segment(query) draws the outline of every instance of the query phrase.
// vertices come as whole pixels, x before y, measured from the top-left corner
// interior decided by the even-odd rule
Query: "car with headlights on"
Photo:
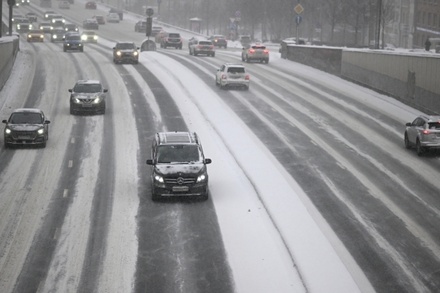
[[[226,38],[222,35],[212,35],[214,36],[210,36],[209,39],[210,40],[213,42],[214,46],[221,48],[223,48],[222,47],[226,49],[227,47],[227,42]]]
[[[19,21],[21,22],[16,23],[16,31],[20,33],[25,32],[29,32],[32,28],[33,30],[33,24],[26,18],[24,18]]]
[[[31,29],[27,34],[27,41],[30,42],[44,42],[44,33],[42,30],[38,29]]]
[[[79,29],[77,25],[75,24],[68,23],[64,25],[64,30],[67,32],[79,32]]]
[[[215,77],[215,84],[221,88],[219,89],[224,89],[233,87],[234,88],[242,88],[248,90],[250,86],[250,77],[245,68],[242,64],[224,63],[217,71]]]
[[[41,22],[38,27],[45,33],[50,33],[53,29],[53,27],[51,23],[49,22]]]
[[[84,50],[84,45],[80,34],[75,32],[70,32],[65,34],[65,36],[63,46],[63,50],[64,52],[71,51],[76,51],[83,52]]]
[[[51,31],[51,42],[63,42],[65,38],[65,30],[62,28],[56,28]]]
[[[96,43],[98,42],[98,36],[95,31],[83,31],[81,34],[81,38],[83,42]]]
[[[105,89],[99,80],[78,80],[75,84],[73,88],[68,90],[70,93],[70,114],[105,114],[106,106],[106,94],[109,89]]]
[[[155,134],[152,144],[151,151],[151,158],[146,161],[147,165],[152,166],[151,174],[152,192],[152,200],[173,197],[198,198],[206,200],[209,194],[207,165],[211,163],[211,159],[205,157],[199,136],[194,132],[160,132]]]
[[[120,63],[129,63],[136,64],[138,63],[139,55],[139,47],[136,46],[134,42],[117,42],[113,48],[113,61],[115,64]]]
[[[244,61],[249,62],[253,61],[257,61],[261,63],[265,62],[266,64],[269,63],[269,51],[264,44],[251,44],[243,47],[241,57],[243,62]]]
[[[406,148],[409,149],[414,147],[418,155],[420,156],[430,150],[436,149],[440,149],[440,116],[436,115],[420,115],[412,122],[406,123],[406,127],[404,135],[404,143]]]
[[[194,41],[189,46],[189,54],[194,56],[201,55],[205,55],[213,57],[215,56],[215,49],[214,45],[211,40],[202,39],[198,39]]]
[[[34,108],[20,108],[13,111],[8,119],[1,121],[5,124],[4,133],[4,144],[5,148],[21,145],[22,146],[28,145],[46,147],[46,143],[49,137],[49,129],[48,125],[50,122],[46,117],[42,110]]]

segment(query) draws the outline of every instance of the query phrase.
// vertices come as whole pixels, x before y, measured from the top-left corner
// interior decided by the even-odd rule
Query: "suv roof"
[[[174,144],[199,144],[199,141],[196,133],[194,132],[179,132],[175,131],[177,132],[161,132],[157,133],[159,139],[158,143],[159,145]]]

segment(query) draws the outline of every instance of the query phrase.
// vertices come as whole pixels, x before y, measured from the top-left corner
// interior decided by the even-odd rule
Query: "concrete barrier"
[[[1,51],[0,58],[0,91],[8,79],[12,70],[16,55],[19,49],[19,36],[2,36],[0,39],[0,53]]]
[[[314,46],[293,45],[283,42],[281,46],[281,57],[316,68],[355,82],[395,98],[417,109],[429,114],[440,114],[440,55],[429,52],[404,52],[380,50],[338,48]]]

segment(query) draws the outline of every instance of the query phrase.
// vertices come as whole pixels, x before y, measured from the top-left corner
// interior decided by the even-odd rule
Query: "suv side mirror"
[[[103,89],[103,92],[106,93],[108,92],[108,89]]]
[[[146,162],[147,165],[154,165],[153,162],[153,160],[151,159],[147,159]]]
[[[73,90],[72,89],[68,89],[68,92],[72,92]]]
[[[412,126],[412,123],[409,122],[404,125],[408,126]]]
[[[207,157],[204,161],[205,164],[209,164],[212,163],[212,160],[208,158]]]

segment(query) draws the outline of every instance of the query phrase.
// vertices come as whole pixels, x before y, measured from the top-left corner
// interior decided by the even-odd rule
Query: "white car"
[[[119,15],[116,13],[109,13],[106,18],[106,21],[109,23],[119,23],[120,21]]]
[[[245,67],[241,64],[226,63],[221,66],[216,72],[215,81],[216,85],[223,89],[230,87],[242,88],[248,91],[250,84],[250,77],[248,73],[246,73]]]

